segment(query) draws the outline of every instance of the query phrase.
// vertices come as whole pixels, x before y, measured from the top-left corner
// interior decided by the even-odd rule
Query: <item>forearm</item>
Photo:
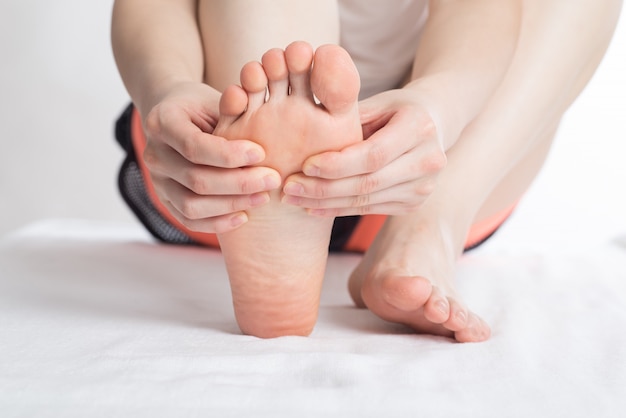
[[[522,143],[554,124],[571,104],[591,78],[605,53],[613,34],[621,8],[621,0],[582,0],[574,2],[563,0],[525,0],[524,5],[524,16],[520,41],[510,68],[503,83],[489,104],[488,113],[497,112],[501,120],[510,126],[512,142],[517,138]]]
[[[475,169],[472,184],[496,186],[528,153],[540,146],[545,146],[546,137],[553,135],[563,115],[593,75],[611,39],[619,15],[621,0],[583,0],[574,2],[563,0],[525,0],[523,21],[519,43],[509,69],[502,82],[481,113],[466,129],[454,150],[463,158],[471,152],[470,148],[481,150],[481,157],[476,159],[478,165],[487,163],[488,169]],[[490,188],[483,188],[481,192],[489,192]]]
[[[117,0],[114,5],[111,36],[114,55],[120,74],[133,101],[144,116],[172,86],[178,83],[191,81],[202,82],[204,64],[202,46],[197,21],[197,0]]]
[[[463,129],[481,110],[502,79],[510,63],[518,39],[522,10],[520,0],[436,0],[430,2],[430,13],[415,58],[411,81],[405,88],[415,91],[433,111],[445,149],[452,146]]]

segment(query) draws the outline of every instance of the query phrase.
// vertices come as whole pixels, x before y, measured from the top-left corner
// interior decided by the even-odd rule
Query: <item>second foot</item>
[[[436,224],[415,224],[409,227],[406,220],[395,218],[388,220],[362,261],[350,277],[349,286],[350,293],[357,306],[369,309],[381,318],[391,322],[407,325],[418,333],[449,337],[461,342],[478,342],[487,340],[490,336],[490,329],[486,322],[476,314],[468,310],[459,297],[452,280],[455,265],[459,252]]]

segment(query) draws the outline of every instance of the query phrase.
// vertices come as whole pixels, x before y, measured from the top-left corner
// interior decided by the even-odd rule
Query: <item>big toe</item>
[[[432,285],[428,279],[417,276],[387,275],[379,279],[367,281],[362,290],[363,301],[373,311],[386,308],[379,306],[382,301],[395,311],[406,312],[413,312],[423,307],[430,297],[432,290]]]
[[[360,80],[358,72],[355,65],[348,53],[342,48],[336,45],[322,45],[315,52],[313,68],[311,72],[311,87],[315,95],[330,113],[344,113],[353,109],[356,105],[360,88]]]

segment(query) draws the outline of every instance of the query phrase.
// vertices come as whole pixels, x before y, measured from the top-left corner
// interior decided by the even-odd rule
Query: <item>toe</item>
[[[435,324],[441,324],[447,321],[450,316],[450,305],[447,299],[437,287],[433,287],[432,294],[424,306],[424,315],[426,319]]]
[[[313,101],[313,94],[311,89],[310,78],[311,68],[313,60],[313,49],[307,42],[297,41],[289,45],[285,50],[285,57],[287,66],[289,73],[289,82],[291,89],[290,94],[292,95],[304,97]]]
[[[248,111],[256,111],[265,101],[266,91],[268,84],[268,80],[262,65],[258,62],[249,62],[243,66],[240,76],[242,86],[248,95]]]
[[[489,327],[486,322],[476,315],[470,312],[468,320],[468,326],[461,330],[455,332],[455,339],[460,342],[480,342],[488,340],[491,336],[491,332]]]
[[[220,125],[225,123],[229,124],[233,122],[244,112],[248,104],[248,95],[240,86],[232,85],[225,89],[221,97],[219,106],[221,118],[220,119]]]
[[[426,278],[419,277],[387,275],[379,283],[380,288],[379,291],[381,296],[388,304],[401,311],[408,312],[413,312],[423,307],[430,296],[432,291],[432,285]]]
[[[262,64],[268,79],[269,95],[270,95],[269,100],[279,99],[287,96],[289,87],[289,73],[285,59],[285,55],[283,50],[277,48],[273,48],[265,53],[262,58]]]
[[[355,108],[358,98],[360,87],[360,81],[358,72],[349,54],[341,47],[334,45],[325,45],[318,48],[315,53],[313,68],[311,72],[311,87],[315,95],[330,113],[345,113]]]
[[[461,304],[453,298],[448,297],[448,301],[450,308],[450,313],[449,317],[443,324],[444,327],[452,331],[458,331],[466,328],[468,325],[469,314],[465,306]]]

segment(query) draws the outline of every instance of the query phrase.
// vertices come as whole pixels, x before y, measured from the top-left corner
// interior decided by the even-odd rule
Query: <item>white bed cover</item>
[[[346,276],[359,260],[356,255],[334,255],[330,258],[318,324],[312,336],[264,340],[240,334],[233,316],[227,278],[219,251],[157,245],[137,225],[74,220],[37,223],[0,240],[0,417],[12,417],[502,417],[626,417],[626,252],[617,241],[579,251],[511,251],[500,245],[489,245],[465,256],[460,263],[457,280],[468,304],[494,327],[490,342],[462,345],[440,337],[414,335],[402,327],[386,323],[365,310],[354,309],[345,289]]]

